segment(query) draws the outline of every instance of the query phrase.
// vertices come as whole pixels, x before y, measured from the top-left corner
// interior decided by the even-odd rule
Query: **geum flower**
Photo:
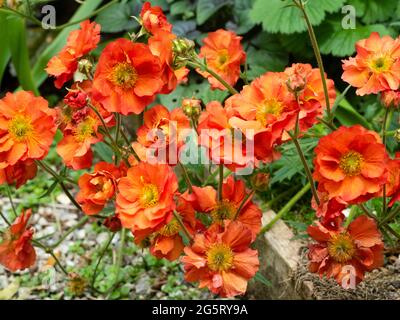
[[[0,170],[0,185],[6,183],[9,185],[15,184],[15,186],[17,189],[24,184],[29,180],[35,178],[37,171],[37,166],[33,159],[29,159],[24,161],[19,161],[14,165],[7,166],[6,168]]]
[[[118,192],[116,202],[116,210],[123,226],[130,229],[134,232],[139,230],[152,229],[165,225],[170,217],[171,212],[175,209],[174,194],[177,192],[178,186],[177,178],[172,169],[167,164],[161,164],[155,165],[143,162],[140,163],[128,169],[126,177],[120,179],[118,185]]]
[[[210,291],[223,297],[231,297],[243,294],[246,292],[248,280],[254,276],[259,267],[259,263],[257,251],[249,248],[252,241],[251,231],[239,221],[233,221],[226,225],[223,231],[216,225],[211,226],[205,233],[195,235],[193,244],[189,247],[184,248],[185,255],[180,259],[184,264],[185,276],[185,280],[191,282],[199,282],[199,288],[207,287]]]
[[[0,169],[4,169],[10,166],[16,165],[19,161],[34,160],[41,160],[46,156],[52,143],[57,127],[55,121],[56,114],[54,110],[48,108],[48,102],[41,97],[35,97],[31,92],[19,91],[14,94],[8,92],[5,97],[0,100]]]
[[[343,210],[347,208],[348,204],[339,197],[334,198],[330,199],[328,193],[324,190],[322,190],[322,184],[320,184],[317,192],[318,198],[320,202],[318,205],[314,197],[312,200],[312,208],[316,211],[316,215],[319,220],[323,226],[329,229],[337,229],[341,225],[345,218]]]
[[[32,237],[34,232],[32,228],[27,227],[28,222],[31,215],[31,211],[30,209],[25,212],[23,210],[20,215],[8,229],[3,236],[3,240],[0,244],[0,262],[4,267],[13,272],[31,267],[36,262],[36,254],[31,242]]]
[[[387,164],[388,156],[379,136],[374,132],[366,129],[359,125],[349,127],[341,127],[330,134],[320,139],[319,143],[315,149],[316,156],[314,160],[314,178],[328,194],[330,199],[340,197],[342,200],[351,204],[363,202],[373,197],[382,190],[383,185],[387,182]]]
[[[217,73],[225,81],[232,86],[234,86],[238,80],[240,75],[240,67],[245,61],[246,55],[241,44],[242,37],[236,35],[234,32],[221,29],[210,33],[203,40],[204,45],[201,47],[199,57],[201,58],[205,58],[208,68]],[[228,90],[221,83],[210,74],[208,72],[197,69],[197,71],[209,81],[212,89]]]
[[[143,27],[150,33],[154,35],[161,31],[172,32],[172,25],[168,21],[164,13],[163,12],[161,7],[157,6],[151,6],[151,2],[145,2],[140,13],[141,18]]]
[[[93,173],[84,173],[79,179],[78,183],[80,190],[75,198],[82,207],[83,212],[88,215],[93,215],[98,213],[104,208],[108,201],[113,198],[117,189],[117,183],[120,178],[125,175],[127,169],[123,161],[119,167],[106,162],[100,162],[95,165]]]
[[[132,145],[138,155],[143,157],[142,161],[149,161],[150,157],[154,157],[157,159],[157,163],[165,163],[173,165],[177,163],[180,150],[183,146],[185,141],[186,135],[185,129],[190,129],[190,121],[180,108],[175,109],[170,112],[164,105],[156,105],[144,113],[144,124],[137,131],[137,142],[134,142]]]
[[[357,53],[355,57],[351,57],[347,60],[343,60],[343,71],[342,79],[357,89],[356,94],[361,96],[369,94],[376,94],[382,91],[389,90],[398,90],[400,83],[400,38],[393,39],[389,36],[384,36],[381,38],[377,32],[372,32],[369,38],[361,40],[356,43],[356,49]]]
[[[392,198],[387,206],[391,207],[398,201],[400,201],[400,152],[396,154],[394,159],[389,159],[388,164],[388,181],[386,185],[386,196],[388,197],[392,197]]]
[[[66,46],[62,49],[58,55],[53,57],[48,63],[46,70],[48,74],[56,77],[55,84],[56,88],[60,89],[66,82],[72,79],[74,74],[78,68],[78,60],[97,47],[100,40],[100,32],[101,26],[94,22],[90,23],[88,19],[80,24],[80,29],[78,30],[72,31],[68,37]]]
[[[152,54],[148,46],[141,43],[134,43],[126,39],[117,39],[106,46],[101,55],[95,72],[93,84],[93,98],[104,106],[104,108],[110,112],[118,112],[127,115],[131,113],[140,114],[155,98],[155,94],[160,92],[165,84],[162,78],[162,66],[158,57]]]
[[[201,113],[198,124],[199,144],[205,148],[210,159],[217,164],[223,164],[232,171],[236,171],[247,167],[257,165],[257,161],[254,157],[254,152],[247,150],[247,146],[253,147],[252,136],[248,137],[244,136],[240,130],[233,127],[230,122],[232,115],[229,109],[225,108],[217,101],[212,101],[206,105],[206,110]]]
[[[347,228],[341,227],[335,230],[325,228],[320,222],[316,222],[315,225],[309,226],[307,232],[317,243],[309,246],[309,250],[308,257],[310,261],[309,268],[311,272],[317,273],[322,277],[325,273],[328,278],[333,277],[341,285],[345,288],[350,288],[353,279],[354,286],[363,280],[365,272],[370,271],[383,265],[383,243],[376,224],[374,220],[363,215],[353,220]]]
[[[196,211],[209,214],[212,219],[212,223],[220,226],[224,225],[226,221],[237,219],[239,221],[251,231],[253,241],[255,239],[261,227],[261,223],[262,213],[259,207],[252,202],[252,197],[247,195],[252,191],[246,190],[244,181],[240,180],[235,180],[232,175],[222,184],[222,199],[218,201],[217,192],[213,187],[209,186],[201,188],[199,187],[193,186],[193,194],[184,193],[184,197],[191,202]]]

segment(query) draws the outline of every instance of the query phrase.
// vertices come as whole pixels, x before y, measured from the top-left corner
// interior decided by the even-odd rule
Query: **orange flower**
[[[198,125],[199,141],[200,145],[206,148],[210,159],[217,164],[222,163],[232,171],[240,170],[256,162],[253,155],[247,153],[246,146],[246,142],[250,144],[252,137],[249,137],[249,140],[245,139],[239,129],[235,130],[230,123],[232,115],[229,109],[225,108],[217,101],[213,101],[207,104],[206,109],[200,116]]]
[[[155,156],[165,154],[165,159],[160,159],[160,163],[176,164],[177,162],[179,150],[183,146],[185,139],[182,130],[190,128],[190,120],[186,117],[181,109],[177,108],[170,112],[167,108],[161,105],[156,105],[144,113],[144,125],[137,130],[137,142],[133,144],[134,149],[140,151],[140,147],[139,144],[147,149],[155,150]],[[146,160],[147,155],[143,156]]]
[[[164,31],[171,32],[172,30],[172,26],[167,20],[163,12],[161,7],[157,6],[152,7],[150,2],[146,2],[143,6],[140,15],[143,25],[146,30],[152,34],[155,34],[160,31]]]
[[[14,165],[7,166],[6,168],[0,170],[0,184],[6,183],[10,185],[15,183],[15,187],[18,188],[27,182],[27,180],[33,179],[36,175],[37,171],[37,166],[33,160],[29,159],[24,161],[19,161]]]
[[[285,73],[287,76],[287,84],[290,90],[295,94],[297,94],[300,105],[299,122],[301,131],[305,131],[312,127],[317,121],[317,117],[321,117],[326,107],[326,103],[320,71],[318,68],[312,68],[312,66],[308,64],[293,64],[290,68],[286,68]],[[333,80],[328,79],[325,75],[330,103],[331,107],[334,103],[336,98],[336,93]],[[296,99],[294,95],[292,99]]]
[[[340,198],[335,198],[329,199],[329,195],[326,191],[322,191],[318,190],[317,192],[320,202],[319,206],[316,202],[314,198],[313,198],[311,203],[312,207],[316,212],[316,216],[320,219],[321,224],[325,227],[329,229],[337,229],[343,222],[345,217],[342,211],[347,208],[348,204]]]
[[[394,108],[396,109],[400,107],[400,90],[392,91],[394,90],[386,90],[381,93],[381,103],[387,108]]]
[[[173,197],[178,187],[177,179],[172,169],[167,165],[160,164],[155,165],[142,162],[128,169],[126,177],[121,178],[118,184],[118,193],[116,201],[116,210],[122,223],[123,227],[132,229],[132,231],[149,229],[153,229],[166,223],[171,211],[175,209],[175,205]]]
[[[383,243],[376,224],[373,219],[364,216],[360,216],[350,223],[350,225],[346,228],[341,227],[336,230],[330,230],[326,228],[320,223],[316,222],[314,226],[309,226],[307,231],[310,236],[319,243],[310,245],[308,255],[310,262],[309,268],[311,272],[317,273],[322,277],[325,273],[328,278],[334,277],[338,283],[348,289],[353,275],[354,285],[363,280],[365,272],[370,271],[383,265]]]
[[[139,114],[154,100],[156,93],[160,92],[164,85],[160,60],[152,54],[148,46],[141,43],[134,43],[126,39],[117,39],[106,46],[101,55],[95,73],[93,84],[93,98],[98,102],[103,104],[104,108],[110,112],[119,112],[125,115],[132,113]]]
[[[49,62],[46,69],[47,73],[55,77],[56,77],[55,86],[60,89],[67,81],[71,80],[78,67],[78,60],[97,47],[97,45],[100,40],[100,25],[93,22],[92,24],[88,19],[80,24],[80,30],[76,30],[71,32],[67,40],[67,44],[58,55],[53,57]]]
[[[242,37],[236,35],[234,32],[221,29],[217,30],[217,31],[209,33],[207,37],[203,39],[204,44],[201,48],[199,56],[201,58],[205,58],[208,67],[222,77],[226,82],[232,86],[234,86],[239,78],[240,74],[240,65],[246,60],[246,55],[242,48],[241,41]],[[207,78],[211,85],[212,89],[227,90],[221,83],[208,73],[200,70],[197,70],[201,75]]]
[[[119,168],[112,164],[104,162],[98,162],[94,168],[94,172],[90,174],[86,173],[80,177],[78,183],[80,190],[76,197],[77,201],[82,205],[82,209],[85,214],[90,215],[96,214],[101,211],[109,200],[114,197],[117,186],[117,182],[126,172],[126,166],[122,163]]]
[[[42,159],[47,155],[56,131],[55,116],[54,110],[48,108],[48,104],[46,100],[41,97],[35,97],[31,92],[19,91],[14,94],[8,92],[5,97],[0,100],[0,170],[10,165],[14,165],[19,161],[24,161],[28,159]]]
[[[392,197],[391,202],[390,200],[389,205],[390,207],[394,205],[394,203],[400,200],[400,153],[396,153],[396,155],[395,159],[390,159],[388,162],[388,182],[386,185],[386,196],[391,197]]]
[[[259,267],[259,263],[257,251],[249,248],[252,239],[250,230],[238,221],[233,221],[227,225],[223,231],[215,225],[211,227],[203,234],[196,234],[192,247],[185,247],[184,251],[186,255],[182,257],[185,271],[185,279],[190,282],[199,282],[199,288],[208,287],[210,291],[223,297],[231,297],[243,294],[246,292],[248,280],[254,276]]]
[[[32,237],[34,232],[32,228],[27,228],[27,224],[31,215],[31,211],[30,209],[25,212],[22,211],[21,215],[20,215],[4,234],[2,243],[0,243],[0,264],[1,264],[8,269],[13,272],[31,267],[36,262],[36,254],[31,242]]]
[[[315,169],[314,178],[329,195],[329,199],[339,197],[346,202],[355,203],[365,201],[379,192],[387,180],[387,154],[379,136],[375,132],[367,130],[359,125],[349,127],[342,127],[330,134],[320,139],[319,143],[315,150],[316,156],[314,160]]]
[[[400,85],[400,39],[393,39],[389,36],[385,36],[381,38],[377,32],[373,32],[368,39],[359,40],[356,44],[357,55],[346,60],[343,60],[343,71],[342,79],[357,88],[356,93],[361,96],[368,94],[374,94],[386,90],[397,90]]]
[[[153,55],[158,56],[162,65],[162,76],[164,84],[163,88],[159,92],[165,94],[169,93],[175,89],[178,83],[184,82],[189,71],[186,67],[182,67],[178,69],[175,69],[173,64],[174,60],[173,49],[173,40],[177,38],[176,35],[165,31],[160,31],[153,36],[149,38],[148,43],[150,49]]]
[[[226,220],[233,220],[237,216],[237,221],[239,221],[245,226],[251,230],[253,240],[255,239],[261,227],[261,223],[262,213],[258,206],[253,203],[250,196],[247,200],[246,198],[250,191],[246,190],[244,181],[240,180],[234,180],[233,176],[229,176],[227,180],[223,183],[222,190],[222,200],[218,201],[216,190],[210,186],[202,188],[193,186],[193,195],[187,195],[186,198],[191,200],[195,209],[200,212],[209,213],[212,218],[212,223],[223,226]],[[237,214],[237,213],[240,208],[240,212]]]

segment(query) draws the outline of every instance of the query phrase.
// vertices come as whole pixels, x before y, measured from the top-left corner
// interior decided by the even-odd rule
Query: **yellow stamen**
[[[33,126],[29,117],[21,115],[16,115],[10,122],[8,128],[9,133],[12,135],[15,140],[20,141],[21,141],[28,138],[33,134],[34,130]]]
[[[138,76],[137,72],[133,66],[130,63],[126,62],[122,62],[124,63],[119,63],[114,66],[111,73],[109,77],[110,81],[114,83],[117,86],[121,87],[125,89],[129,89],[133,88],[136,83]]]
[[[360,153],[353,151],[349,151],[349,152],[342,156],[339,163],[339,166],[346,175],[347,176],[354,176],[360,174],[363,161],[363,157]]]
[[[170,222],[163,227],[159,232],[162,235],[168,237],[170,237],[178,233],[181,229],[181,227],[178,221],[174,218],[170,221]]]
[[[226,67],[226,64],[229,60],[229,55],[227,50],[225,49],[223,49],[219,51],[218,52],[217,67],[218,69],[223,71]]]
[[[370,60],[369,65],[372,70],[376,73],[380,73],[389,71],[392,66],[394,61],[393,60],[388,54],[381,54],[377,56],[375,56]]]
[[[273,115],[277,117],[279,117],[282,111],[283,107],[282,103],[276,99],[272,98],[273,99],[267,99],[262,103],[258,105],[256,112],[256,118],[261,124],[265,126],[267,123],[267,119],[268,115]]]
[[[96,121],[93,117],[88,117],[88,118],[78,124],[78,125],[75,132],[75,138],[78,142],[82,142],[89,138],[94,134],[95,130]]]
[[[158,203],[159,199],[159,194],[157,186],[149,183],[144,185],[141,191],[140,201],[142,205],[142,206],[146,207],[146,208],[155,206]]]
[[[236,212],[236,206],[226,199],[221,200],[223,201],[218,202],[211,212],[211,216],[213,220],[213,222],[217,223],[222,224],[224,220],[233,218]]]
[[[356,252],[356,248],[354,243],[350,236],[346,233],[344,233],[333,236],[331,240],[328,244],[328,250],[329,254],[336,262],[343,263],[348,261],[352,259]]]
[[[225,271],[229,270],[233,266],[233,262],[234,256],[232,251],[230,247],[225,244],[221,243],[219,244],[215,244],[209,248],[206,254],[207,258],[207,264],[209,268],[213,271]]]

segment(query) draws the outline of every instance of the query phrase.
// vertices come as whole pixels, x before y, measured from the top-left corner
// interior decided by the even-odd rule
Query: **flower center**
[[[261,124],[265,126],[267,123],[268,115],[273,115],[277,117],[281,114],[283,106],[281,102],[275,99],[267,99],[262,103],[258,105],[256,112],[256,118]]]
[[[385,72],[389,71],[393,63],[393,59],[390,56],[386,55],[382,55],[377,57],[372,58],[370,64],[369,64],[371,69],[375,72],[378,73]]]
[[[344,233],[333,236],[328,245],[328,251],[330,256],[337,262],[342,263],[346,262],[350,260],[354,257],[356,250],[355,244],[348,233]]]
[[[159,194],[157,186],[149,183],[144,185],[141,191],[140,200],[141,204],[146,208],[155,206],[158,202],[159,200]]]
[[[174,218],[170,221],[170,222],[163,227],[159,232],[162,235],[168,237],[174,236],[176,234],[180,232],[181,227],[178,221]]]
[[[10,122],[8,128],[9,133],[12,135],[15,140],[19,141],[23,140],[27,138],[33,133],[34,129],[30,118],[22,115],[16,115]]]
[[[222,201],[218,202],[211,212],[211,216],[213,220],[213,222],[221,224],[227,219],[232,219],[236,213],[236,206],[229,201],[230,200],[224,199]]]
[[[233,265],[233,260],[234,256],[232,251],[230,247],[225,244],[221,243],[222,244],[215,244],[208,250],[206,254],[208,267],[213,271],[226,271],[230,269]]]
[[[339,166],[342,170],[347,176],[354,176],[360,174],[363,160],[363,156],[359,153],[354,151],[349,151],[349,152],[342,156],[339,163]]]
[[[223,49],[218,52],[218,57],[217,61],[218,69],[222,70],[225,69],[226,65],[225,67],[226,62],[229,60],[229,55],[227,50],[225,49]]]
[[[132,65],[127,62],[122,62],[124,63],[119,63],[114,66],[110,75],[109,79],[116,85],[125,89],[129,89],[133,87],[137,81],[138,75],[135,69]]]
[[[75,132],[75,138],[78,142],[82,142],[89,138],[94,134],[96,121],[93,117],[89,117],[88,118],[78,124],[78,125]]]

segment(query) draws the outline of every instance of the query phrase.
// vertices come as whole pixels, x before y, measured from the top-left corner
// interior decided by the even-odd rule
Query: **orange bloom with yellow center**
[[[6,168],[0,170],[0,185],[6,183],[10,185],[15,183],[15,186],[17,189],[24,184],[29,180],[35,178],[37,171],[37,165],[33,160],[29,159],[24,161],[19,161],[14,165],[7,166]]]
[[[82,209],[85,214],[91,215],[99,213],[104,207],[110,199],[114,197],[117,187],[117,183],[120,178],[126,174],[126,168],[123,161],[119,167],[112,164],[104,162],[100,162],[95,165],[93,173],[86,173],[80,177],[78,183],[80,190],[75,199],[82,205]]]
[[[379,136],[375,132],[367,130],[360,125],[356,125],[351,127],[342,127],[328,135],[320,139],[319,143],[315,150],[316,156],[314,160],[315,169],[314,174],[314,178],[329,195],[329,199],[339,197],[346,202],[355,203],[364,201],[372,197],[381,190],[382,186],[387,182],[387,164],[388,156]]]
[[[31,267],[36,262],[36,254],[31,242],[32,237],[34,232],[32,228],[27,227],[28,222],[31,215],[31,210],[28,210],[22,213],[6,231],[3,236],[3,240],[0,244],[0,264],[9,270],[13,272]]]
[[[74,74],[78,68],[78,60],[97,47],[100,40],[100,25],[93,22],[92,24],[88,19],[80,24],[80,29],[78,30],[72,31],[68,37],[66,46],[62,49],[58,55],[53,57],[49,62],[46,69],[47,73],[55,77],[56,77],[55,86],[60,89],[64,84],[66,82],[72,79]]]
[[[152,34],[156,34],[161,31],[172,32],[172,25],[167,21],[166,17],[163,12],[161,7],[157,6],[151,6],[151,2],[145,2],[140,13],[140,18],[141,16],[143,26],[148,32]]]
[[[348,59],[343,61],[343,71],[342,79],[357,88],[356,93],[361,96],[368,94],[376,94],[382,91],[389,90],[397,90],[400,85],[400,39],[393,39],[389,36],[384,36],[381,38],[377,32],[373,32],[368,39],[359,40],[356,44],[357,55]]]
[[[234,221],[226,225],[222,232],[218,225],[211,226],[204,234],[196,234],[193,245],[184,249],[185,255],[181,260],[184,264],[185,274],[185,280],[191,282],[199,282],[199,288],[207,287],[210,291],[223,297],[231,297],[245,293],[247,288],[247,283],[256,273],[259,267],[259,263],[257,251],[249,248],[252,241],[251,231],[239,221]]]
[[[104,106],[104,108],[110,112],[118,112],[126,115],[132,113],[138,114],[142,112],[146,106],[153,102],[156,93],[160,92],[164,84],[162,77],[162,70],[159,58],[153,55],[147,45],[140,43],[134,43],[126,39],[117,39],[106,46],[101,55],[95,72],[93,84],[93,98]]]
[[[156,105],[144,113],[144,125],[137,130],[137,142],[133,144],[134,149],[140,151],[137,153],[141,154],[140,147],[149,148],[155,152],[155,156],[161,153],[164,153],[166,162],[169,163],[170,156],[174,156],[178,160],[178,154],[185,141],[186,136],[184,135],[182,130],[190,128],[190,121],[180,108],[175,109],[170,112],[164,105]]]
[[[222,184],[222,199],[218,201],[217,192],[213,187],[209,186],[201,188],[199,187],[193,186],[193,194],[187,195],[185,196],[192,204],[197,211],[210,214],[213,223],[222,226],[224,225],[226,220],[233,220],[235,219],[251,230],[253,240],[255,239],[261,227],[261,223],[262,213],[259,207],[252,202],[252,198],[247,196],[250,191],[246,189],[244,181],[240,180],[235,180],[232,175]]]
[[[363,280],[365,272],[370,271],[383,265],[383,244],[381,235],[374,220],[365,216],[360,216],[350,223],[347,228],[341,227],[335,230],[328,229],[318,222],[313,225],[308,227],[307,232],[317,243],[309,246],[309,251],[308,256],[310,261],[309,268],[311,272],[317,273],[322,277],[325,273],[328,278],[333,277],[341,285],[347,289],[351,283],[351,277],[356,285]]]
[[[241,44],[242,37],[236,35],[234,32],[221,29],[210,33],[209,33],[207,37],[203,39],[204,46],[201,47],[199,58],[205,58],[208,67],[222,77],[226,82],[232,86],[234,86],[239,78],[240,74],[240,66],[246,60],[246,55]],[[197,70],[201,75],[207,78],[211,85],[212,89],[226,90],[226,88],[216,79],[208,73],[200,70]]]
[[[178,184],[176,176],[171,168],[167,165],[160,164],[154,165],[148,163],[140,162],[139,164],[128,169],[126,177],[121,178],[118,184],[118,193],[116,201],[116,209],[123,226],[134,231],[138,230],[153,229],[166,223],[171,211],[175,209],[175,205],[173,197],[177,190]]]
[[[42,159],[47,155],[55,134],[56,129],[55,118],[56,115],[53,109],[48,108],[48,104],[46,100],[41,97],[36,97],[30,92],[20,91],[13,94],[8,92],[5,97],[0,100],[0,169],[15,165],[19,161],[24,161],[28,159]]]

